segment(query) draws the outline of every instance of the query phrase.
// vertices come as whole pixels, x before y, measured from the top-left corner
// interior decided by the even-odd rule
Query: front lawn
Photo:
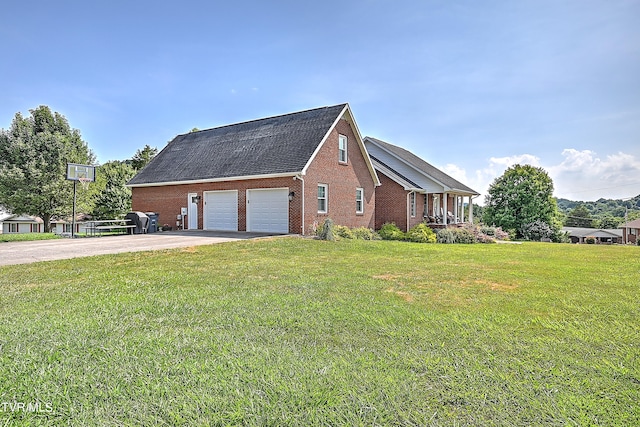
[[[0,268],[0,408],[0,426],[7,425],[442,425],[640,425],[640,247],[543,244],[501,245],[454,245],[351,241],[329,242],[295,238],[278,238],[163,251],[114,255]]]

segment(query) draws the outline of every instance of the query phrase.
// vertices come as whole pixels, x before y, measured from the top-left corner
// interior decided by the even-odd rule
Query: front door
[[[188,221],[188,229],[198,229],[198,205],[195,199],[198,193],[188,193],[188,213],[187,217]]]

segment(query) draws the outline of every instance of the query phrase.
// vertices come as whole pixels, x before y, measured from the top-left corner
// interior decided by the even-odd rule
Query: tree
[[[135,170],[128,164],[124,161],[114,161],[106,163],[98,168],[96,186],[102,190],[97,194],[93,211],[93,216],[97,219],[111,219],[122,218],[125,214],[131,210],[131,190],[125,185],[135,174]]]
[[[557,212],[556,201],[553,197],[553,182],[544,169],[534,167],[530,165],[516,165],[506,170],[501,177],[496,178],[489,188],[485,201],[485,206],[483,214],[483,220],[485,224],[498,226],[506,230],[515,230],[517,237],[522,237],[522,226],[540,221],[548,225],[554,230],[559,228],[556,220]]]
[[[132,158],[131,164],[134,169],[138,171],[145,167],[158,153],[158,149],[152,147],[146,144],[142,150],[138,149]]]
[[[50,221],[53,216],[67,217],[71,215],[73,200],[73,183],[66,180],[66,163],[92,164],[95,160],[94,155],[82,139],[79,131],[70,127],[66,118],[57,112],[52,113],[48,106],[40,106],[30,112],[30,116],[25,118],[17,112],[9,129],[0,131],[0,204],[15,214],[24,214],[38,216],[43,220],[45,232],[50,232]],[[78,186],[78,206],[80,210],[90,211],[92,202],[88,193]]]
[[[609,214],[605,214],[605,215],[596,220],[597,227],[603,229],[616,229],[619,225],[623,223],[623,218],[615,217]]]
[[[572,227],[576,227],[593,228],[593,219],[590,212],[584,204],[580,204],[573,209],[567,214],[565,222],[565,226]]]

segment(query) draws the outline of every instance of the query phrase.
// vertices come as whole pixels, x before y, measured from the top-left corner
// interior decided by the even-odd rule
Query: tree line
[[[0,130],[0,208],[15,214],[23,214],[37,216],[43,220],[45,232],[49,232],[51,221],[55,219],[72,219],[73,182],[66,180],[66,164],[73,163],[94,165],[96,157],[77,129],[72,129],[65,117],[46,106],[39,106],[26,117],[17,112],[9,128]],[[85,188],[77,186],[77,210],[98,219],[121,218],[131,209],[131,190],[125,184],[156,155],[158,150],[147,145],[127,160],[115,160],[96,167],[96,181]]]

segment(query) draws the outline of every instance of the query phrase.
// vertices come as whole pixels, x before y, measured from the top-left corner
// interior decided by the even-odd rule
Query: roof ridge
[[[348,103],[341,103],[343,104],[338,104],[307,109],[308,110],[297,111],[265,117],[233,123],[195,131],[188,132],[176,135],[176,137],[186,135],[209,131],[213,130],[222,129],[229,127],[248,124],[265,120],[269,120],[277,118],[312,112],[325,109],[340,107],[344,108]]]

